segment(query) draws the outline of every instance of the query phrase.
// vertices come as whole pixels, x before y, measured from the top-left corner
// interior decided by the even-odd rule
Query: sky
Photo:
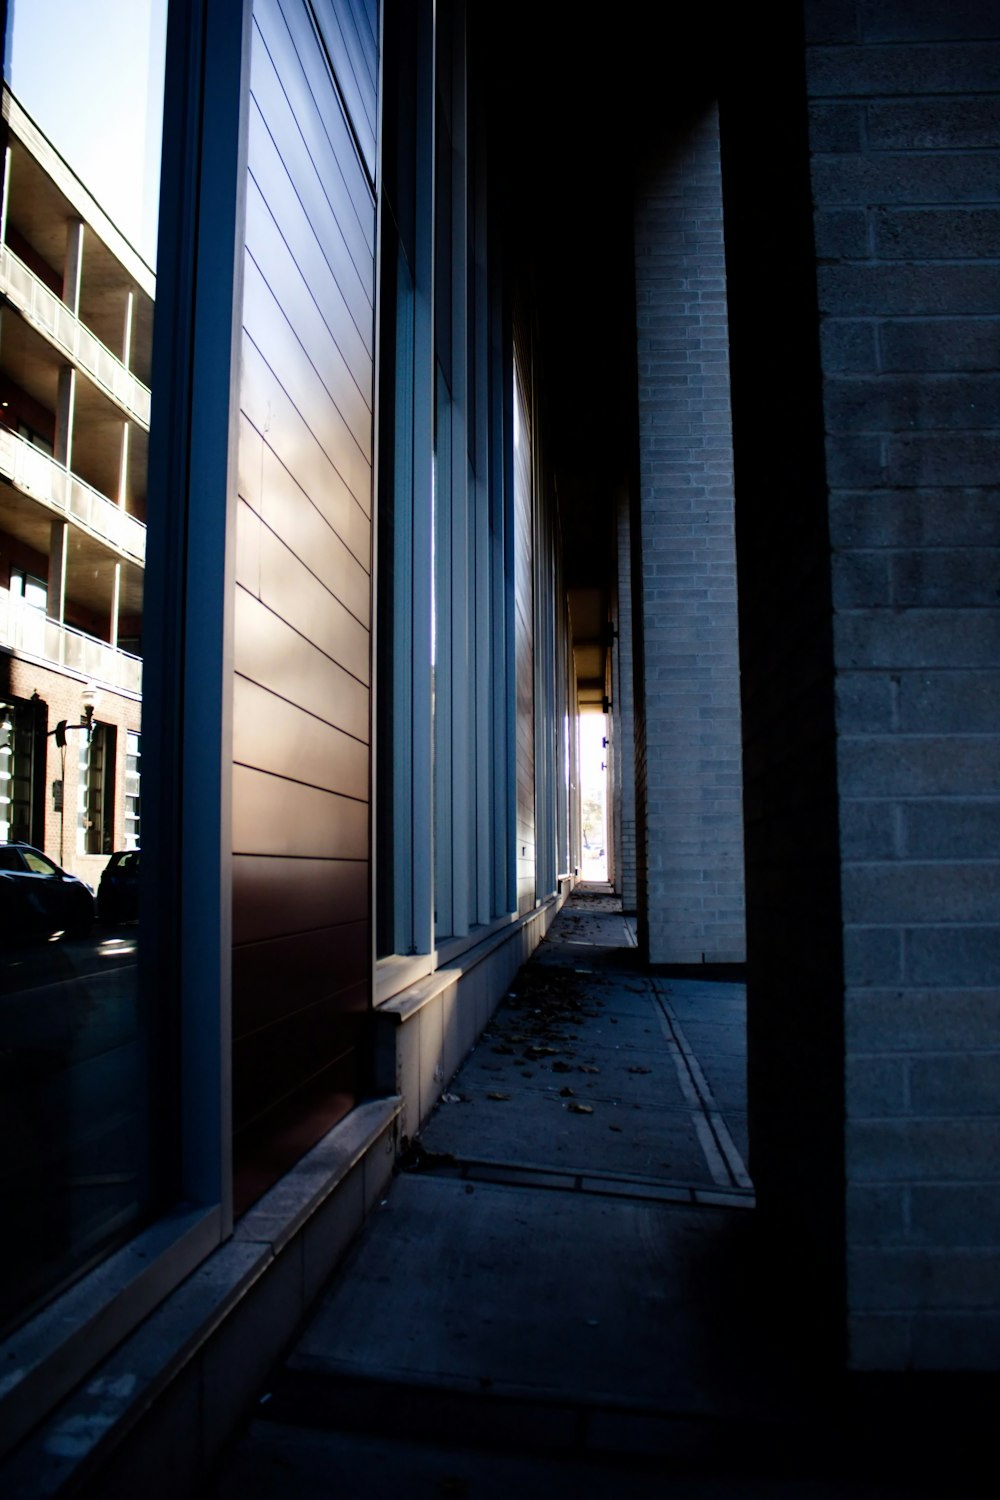
[[[97,200],[112,221],[151,266],[155,263],[163,94],[166,0],[13,0],[6,64],[6,78],[15,96]]]

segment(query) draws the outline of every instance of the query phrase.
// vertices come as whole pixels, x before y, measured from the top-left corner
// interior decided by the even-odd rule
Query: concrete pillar
[[[0,200],[0,245],[6,244],[6,233],[9,197],[9,193],[11,166],[11,152],[9,147],[5,148],[2,196]]]
[[[616,680],[614,690],[616,808],[618,836],[616,874],[616,890],[621,896],[624,912],[635,912],[637,908],[636,852],[635,741],[633,662],[633,608],[631,574],[630,503],[628,492],[619,492],[616,503],[617,559],[617,639],[615,645]]]
[[[125,510],[127,501],[129,452],[130,438],[130,424],[125,420],[121,425],[120,454],[118,489],[117,501],[120,508]]]
[[[994,6],[885,7],[877,30],[865,6],[857,45],[842,46],[825,7],[807,5],[809,115],[831,549],[844,980],[846,1259],[849,1360],[856,1369],[1000,1371],[1000,731],[1000,640],[997,587],[997,349],[1000,327],[995,283],[1000,190],[995,164],[1000,18]]]
[[[66,580],[69,526],[66,521],[52,521],[50,528],[49,567],[48,586],[47,613],[49,617],[63,623],[65,615]]]
[[[133,317],[134,311],[134,293],[130,290],[127,295],[124,321],[122,351],[122,363],[129,369],[132,349]]]
[[[109,640],[110,645],[116,648],[118,644],[121,584],[121,562],[115,562],[112,601],[110,613]]]
[[[638,178],[636,206],[636,264],[642,619],[644,669],[646,869],[642,934],[652,962],[741,962],[745,956],[743,886],[740,718],[732,444],[727,349],[728,337],[717,109],[708,106],[667,139],[650,145],[650,156]]]
[[[59,369],[58,380],[54,451],[55,460],[67,470],[71,471],[75,401],[76,371],[70,366],[64,366]]]
[[[75,315],[79,316],[85,226],[82,221],[76,220],[70,222],[67,228],[67,241],[65,259],[63,287],[63,301]]]

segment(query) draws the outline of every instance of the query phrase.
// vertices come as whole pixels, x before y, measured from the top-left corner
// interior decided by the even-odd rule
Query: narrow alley
[[[899,1475],[889,1448],[886,1473],[857,1422],[849,1440],[819,1391],[769,1318],[755,1256],[752,1188],[746,1167],[744,992],[738,983],[651,976],[639,967],[630,925],[607,886],[580,887],[516,981],[419,1138],[408,1142],[399,1173],[283,1365],[260,1394],[256,1417],[240,1436],[207,1494],[219,1500],[425,1496],[881,1496],[942,1493]]]

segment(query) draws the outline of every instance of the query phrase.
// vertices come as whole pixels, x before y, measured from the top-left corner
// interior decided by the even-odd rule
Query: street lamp
[[[94,716],[100,695],[93,683],[89,683],[82,689],[81,698],[83,717],[80,727],[86,728],[88,745],[92,737]]]
[[[87,746],[91,743],[94,724],[94,716],[100,695],[93,682],[87,682],[81,692],[81,703],[82,719],[73,725],[65,720],[59,721],[53,730],[49,731],[61,753],[61,778],[53,784],[53,796],[60,816],[59,857],[60,865],[65,863],[65,803],[64,799],[66,746],[68,730],[85,730]]]
[[[81,729],[86,731],[88,746],[92,738],[95,711],[101,695],[93,683],[88,682],[81,692],[82,717],[79,723],[72,724],[65,720],[60,720],[50,734],[55,736],[56,745],[61,748],[65,748],[67,731]]]

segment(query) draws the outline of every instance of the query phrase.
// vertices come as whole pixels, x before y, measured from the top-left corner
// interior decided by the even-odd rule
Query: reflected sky
[[[85,5],[68,0],[14,0],[10,2],[4,76],[15,95],[128,240],[152,267],[155,263],[163,94],[166,0],[89,0]]]

